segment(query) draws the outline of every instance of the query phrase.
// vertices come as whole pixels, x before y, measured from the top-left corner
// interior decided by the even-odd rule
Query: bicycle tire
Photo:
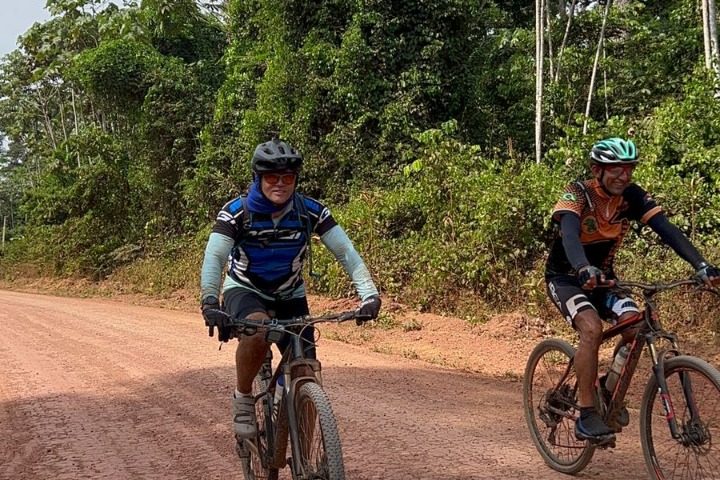
[[[720,372],[710,364],[698,358],[684,355],[668,359],[664,365],[664,373],[679,430],[686,435],[683,442],[673,439],[670,433],[661,399],[658,399],[658,383],[654,375],[650,376],[643,397],[640,409],[640,429],[641,443],[648,473],[651,479],[663,479],[668,480],[676,478],[702,480],[719,478],[720,456]],[[691,418],[682,382],[690,378],[691,391],[702,419],[698,422]]]
[[[257,434],[253,440],[244,440],[244,442],[255,442],[258,455],[252,448],[246,448],[249,454],[246,458],[240,457],[243,463],[243,471],[246,480],[277,480],[279,475],[278,469],[268,467],[268,458],[274,447],[272,432],[272,396],[268,392],[255,401]],[[270,376],[272,372],[270,363],[267,359],[262,365],[260,370],[254,379],[252,392],[255,397],[262,392],[267,392]]]
[[[523,380],[523,409],[533,443],[547,465],[559,472],[566,474],[575,474],[584,469],[593,457],[595,447],[588,442],[577,440],[574,434],[574,425],[577,414],[577,396],[576,375],[573,367],[570,374],[559,387],[558,384],[567,369],[568,364],[575,354],[575,349],[565,341],[557,339],[546,339],[539,343],[534,349],[528,359]]]
[[[321,386],[314,382],[305,382],[300,385],[296,392],[295,404],[296,416],[298,423],[298,434],[300,442],[300,458],[292,459],[297,467],[295,471],[305,472],[307,478],[327,480],[345,480],[345,472],[340,439],[336,420],[326,393],[322,390]]]

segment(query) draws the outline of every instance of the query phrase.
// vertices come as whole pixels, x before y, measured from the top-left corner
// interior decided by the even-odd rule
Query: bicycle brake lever
[[[337,317],[337,321],[339,322],[343,322],[357,318],[356,313],[355,311],[349,311],[344,313]]]
[[[372,317],[369,315],[358,315],[354,315],[354,316],[356,323],[356,325],[359,326],[363,324],[368,321],[372,320]]]

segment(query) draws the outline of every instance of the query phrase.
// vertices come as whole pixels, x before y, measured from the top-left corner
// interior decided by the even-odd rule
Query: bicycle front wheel
[[[300,471],[304,473],[305,477],[320,480],[345,480],[345,473],[341,445],[336,421],[326,394],[319,385],[313,382],[302,383],[297,392],[295,402],[296,414],[300,444],[300,458],[293,460],[299,463]]]
[[[643,451],[650,478],[655,479],[678,479],[699,480],[720,478],[720,372],[708,363],[698,358],[689,356],[679,356],[667,360],[664,365],[664,376],[667,382],[669,397],[667,401],[672,409],[668,415],[674,415],[678,429],[679,438],[672,438],[665,410],[664,399],[659,394],[659,387],[655,377],[651,376],[646,387],[641,406],[640,432]]]
[[[579,413],[577,398],[577,380],[574,366],[571,361],[575,354],[574,348],[564,341],[556,339],[547,339],[538,344],[529,357],[526,367],[523,383],[523,403],[525,415],[532,440],[545,462],[556,471],[567,474],[577,474],[590,462],[596,448],[585,441],[576,440],[574,432],[575,421]]]

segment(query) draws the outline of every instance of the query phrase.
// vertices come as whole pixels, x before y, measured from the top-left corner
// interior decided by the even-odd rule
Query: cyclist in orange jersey
[[[720,279],[720,273],[716,267],[708,263],[683,233],[667,219],[661,208],[645,190],[631,181],[633,172],[639,160],[636,146],[632,141],[619,138],[611,138],[596,142],[590,153],[592,179],[568,184],[552,212],[553,220],[559,226],[546,266],[545,276],[549,295],[564,317],[579,333],[579,344],[575,358],[575,366],[578,379],[580,414],[575,426],[576,438],[599,444],[609,443],[615,439],[614,431],[607,426],[595,409],[593,399],[593,386],[597,377],[599,348],[603,329],[601,318],[618,323],[640,311],[632,298],[619,296],[605,288],[595,288],[615,278],[613,266],[615,256],[632,221],[640,222],[649,226],[660,236],[661,240],[692,266],[703,280],[711,285]],[[635,333],[632,329],[623,335],[624,342],[630,341]]]

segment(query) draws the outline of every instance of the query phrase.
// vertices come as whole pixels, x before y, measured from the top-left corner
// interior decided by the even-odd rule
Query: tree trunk
[[[557,68],[553,76],[554,82],[558,82],[561,65],[561,61],[562,55],[566,45],[574,14],[576,4],[576,0],[572,0],[570,7],[569,13],[563,38],[562,42],[559,49],[556,61],[557,65]]]
[[[705,54],[705,65],[707,69],[712,68],[712,54],[710,38],[709,22],[708,7],[708,0],[701,0],[701,4],[703,27],[704,52]]]
[[[611,0],[607,0],[603,16],[600,35],[593,66],[585,113],[585,118],[583,128],[583,135],[587,134],[587,128],[595,83],[601,50],[604,43],[604,34],[611,3]]]
[[[710,40],[711,54],[712,65],[714,68],[719,78],[720,78],[720,57],[718,53],[717,19],[716,14],[716,7],[715,0],[707,0],[708,12],[708,20]]]
[[[73,112],[74,126],[74,134],[78,136],[79,130],[79,125],[77,112],[75,99],[74,88],[70,88],[71,96],[71,103]],[[80,168],[81,164],[80,153],[78,148],[77,155],[77,167]]]
[[[552,29],[550,9],[550,4],[544,6],[544,14],[546,21],[546,29],[548,34],[547,37],[548,49],[549,71],[552,73],[554,70],[554,65],[552,37]]]
[[[535,130],[535,142],[536,164],[541,163],[542,151],[542,111],[543,89],[543,65],[544,47],[543,22],[544,0],[536,0],[536,80],[536,107]]]

